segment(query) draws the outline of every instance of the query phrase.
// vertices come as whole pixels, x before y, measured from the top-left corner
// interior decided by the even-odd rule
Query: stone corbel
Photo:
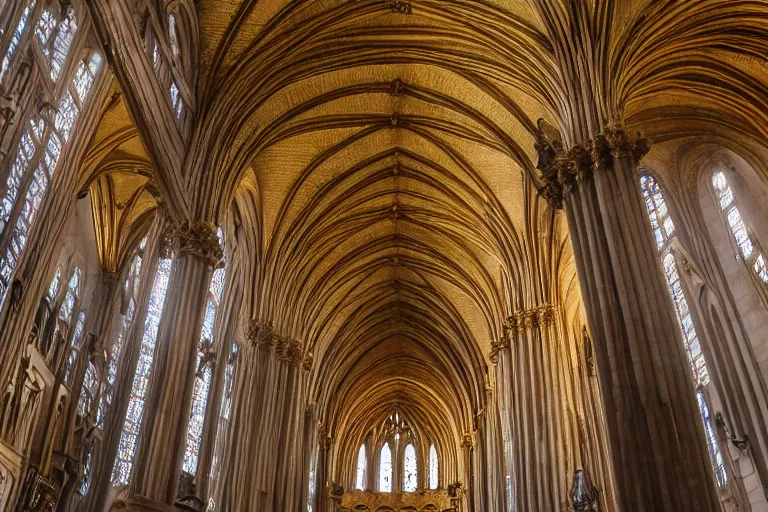
[[[572,510],[575,512],[599,512],[599,490],[593,486],[587,477],[583,469],[577,469],[574,473],[573,481],[570,493]]]
[[[337,504],[341,504],[343,497],[344,493],[344,489],[342,485],[338,483],[334,482],[328,482],[327,487],[328,497]]]

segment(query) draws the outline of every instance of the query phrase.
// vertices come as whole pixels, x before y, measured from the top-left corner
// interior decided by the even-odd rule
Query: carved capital
[[[216,266],[223,260],[223,250],[219,241],[216,227],[212,222],[198,221],[190,222],[185,220],[180,223],[173,225],[168,234],[168,245],[180,256],[190,255],[210,266]]]
[[[491,341],[491,347],[490,360],[494,365],[498,364],[499,353],[509,347],[510,345],[509,341],[506,336],[502,336],[501,338],[495,341]]]
[[[462,438],[461,445],[460,445],[462,448],[467,447],[472,447],[473,445],[473,439],[471,433],[464,433]]]
[[[521,309],[508,317],[505,325],[508,335],[513,337],[518,334],[531,330],[549,326],[553,323],[555,309],[553,305],[547,303],[527,309]]]
[[[334,482],[328,482],[327,487],[328,497],[335,502],[340,504],[343,498],[344,493],[344,489],[342,485],[338,483]]]
[[[302,351],[302,343],[298,340],[277,333],[274,329],[271,323],[257,320],[253,320],[247,329],[246,335],[249,341],[255,346],[270,351],[274,350],[275,355],[280,361],[293,366],[297,366],[303,362]]]

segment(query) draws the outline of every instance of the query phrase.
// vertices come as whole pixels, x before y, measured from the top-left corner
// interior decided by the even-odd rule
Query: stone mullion
[[[560,181],[565,187],[565,203],[585,306],[592,330],[610,440],[618,506],[622,510],[656,510],[660,511],[717,510],[718,503],[686,358],[667,289],[660,272],[636,175],[636,161],[647,149],[641,141],[627,137],[621,129],[607,129],[603,135],[560,156]]]
[[[158,504],[172,505],[176,499],[183,460],[197,363],[198,346],[213,268],[221,260],[222,252],[214,225],[202,222],[184,222],[173,227],[171,239],[175,253],[162,319],[157,337],[154,361],[142,419],[142,434],[134,468],[133,490],[137,496]]]
[[[163,244],[162,236],[166,228],[166,217],[162,207],[156,213],[155,219],[147,237],[147,245],[143,258],[142,270],[139,278],[141,282],[133,320],[125,335],[124,345],[120,356],[110,409],[106,413],[104,439],[94,462],[94,477],[84,510],[91,512],[101,512],[107,499],[112,472],[127,411],[136,367],[140,352],[140,347],[150,298]],[[115,340],[109,340],[110,344]]]

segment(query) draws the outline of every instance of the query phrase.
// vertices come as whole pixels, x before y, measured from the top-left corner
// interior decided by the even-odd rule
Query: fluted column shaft
[[[304,419],[304,404],[301,398],[301,348],[298,342],[275,334],[267,326],[254,326],[250,329],[249,340],[241,349],[238,369],[233,387],[231,417],[229,429],[229,447],[221,463],[220,481],[215,493],[217,510],[246,511],[298,510],[301,493],[298,488],[304,481],[296,478],[298,474],[296,466],[304,449],[300,433]]]
[[[184,453],[197,363],[198,344],[214,265],[221,259],[222,251],[217,238],[215,226],[203,222],[191,224],[183,223],[174,227],[171,242],[175,253],[162,320],[156,343],[156,349],[142,425],[142,433],[134,471],[133,489],[136,494],[154,502],[172,505],[176,500]]]
[[[560,184],[564,186],[565,205],[585,307],[589,319],[604,404],[619,510],[624,511],[717,511],[719,507],[701,421],[696,405],[691,375],[671,301],[652,239],[637,174],[637,162],[648,149],[642,140],[629,138],[621,129],[607,129],[605,133],[559,157]]]

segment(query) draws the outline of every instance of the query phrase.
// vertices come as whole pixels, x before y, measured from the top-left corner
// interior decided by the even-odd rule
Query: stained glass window
[[[207,357],[213,344],[213,334],[215,318],[223,290],[225,273],[224,268],[219,268],[214,271],[209,289],[209,295],[198,346],[197,369],[192,398],[192,406],[188,428],[183,466],[182,470],[193,475],[197,472],[199,453],[205,419],[213,369],[213,364]]]
[[[83,384],[80,395],[77,408],[77,413],[82,416],[85,416],[91,413],[96,395],[97,378],[95,364],[91,361],[89,361],[84,378]]]
[[[97,426],[103,430],[106,417],[110,410],[113,398],[116,381],[118,366],[122,352],[122,348],[134,318],[136,303],[138,299],[141,271],[143,259],[143,250],[146,239],[145,237],[140,244],[137,253],[132,262],[123,285],[124,294],[127,305],[125,314],[120,318],[117,330],[109,350],[105,383],[105,388],[101,396],[97,418]]]
[[[430,445],[429,454],[429,488],[433,490],[438,488],[439,484],[438,467],[438,458],[436,449],[434,445]]]
[[[725,469],[724,460],[720,451],[718,440],[713,426],[709,408],[706,402],[704,395],[702,391],[697,391],[697,399],[704,425],[708,448],[712,464],[715,471],[715,475],[719,486],[723,487],[727,484],[728,478]]]
[[[61,20],[57,19],[49,9],[44,10],[39,19],[35,29],[35,34],[43,55],[48,62],[50,68],[49,72],[51,80],[57,81],[63,68],[77,29],[77,25],[75,13],[71,7],[67,7]]]
[[[58,267],[49,287],[47,294],[48,301],[51,305],[55,304],[58,297],[58,293],[60,285],[61,277],[61,267]]]
[[[131,475],[139,437],[145,400],[155,353],[155,344],[162,316],[172,265],[172,260],[163,258],[159,262],[151,294],[140,347],[139,357],[136,368],[129,400],[128,408],[119,443],[117,456],[112,475],[112,482],[116,485],[127,485]]]
[[[78,491],[82,496],[86,496],[90,487],[91,482],[93,454],[93,450],[88,450],[85,456],[85,459],[83,465],[83,472]]]
[[[356,485],[355,488],[359,490],[364,490],[366,485],[366,474],[367,466],[366,451],[364,443],[360,448],[357,459]]]
[[[307,512],[313,512],[314,508],[316,484],[316,476],[317,454],[315,450],[311,457],[308,481],[308,489],[307,508]]]
[[[699,341],[684,292],[681,285],[679,272],[674,254],[667,244],[675,235],[674,227],[658,185],[653,177],[649,175],[643,175],[640,182],[654,234],[661,256],[665,276],[674,307],[677,320],[683,335],[684,343],[688,356],[694,382],[698,387],[707,385],[710,381],[709,375]],[[712,457],[713,469],[719,482],[725,482],[720,473],[724,476],[725,472],[716,437],[709,418],[709,410],[704,400],[703,394],[699,391],[697,395],[703,422],[707,431],[708,448]],[[662,231],[658,226],[670,226]]]
[[[85,312],[81,311],[78,316],[78,319],[76,323],[68,358],[67,359],[65,371],[65,385],[71,386],[75,368],[77,363],[78,356],[82,348],[82,344],[84,340]]]
[[[29,22],[29,18],[35,6],[35,1],[33,0],[28,2],[21,14],[15,30],[12,35],[5,55],[2,61],[2,65],[0,68],[0,82],[4,78],[5,74],[9,68],[15,53],[21,42]]]
[[[393,469],[392,462],[392,455],[389,443],[385,443],[381,449],[380,456],[379,479],[379,492],[392,492]]]
[[[236,362],[238,355],[238,345],[234,341],[230,354],[225,371],[225,379],[218,426],[213,459],[212,460],[211,479],[212,481],[218,476],[219,458],[225,447],[228,428],[231,416],[232,394],[232,390],[234,379]]]
[[[0,306],[4,302],[12,274],[25,247],[28,236],[62,152],[64,144],[68,139],[80,110],[68,89],[63,95],[61,102],[53,120],[53,126],[49,126],[41,119],[34,118],[28,122],[22,135],[18,150],[10,170],[3,196],[0,200],[0,232],[8,240],[6,252],[0,258]],[[94,77],[100,66],[101,58],[94,53],[89,63],[81,63],[80,68],[88,68],[84,71],[90,74]],[[81,105],[88,95],[90,84],[81,85]],[[18,200],[23,200],[22,206],[19,210],[15,219],[11,218]],[[45,37],[47,29],[45,24],[37,24],[41,34],[37,37]],[[41,149],[43,153],[36,166],[30,165],[35,161],[34,157]],[[71,86],[75,87],[76,83],[74,79]]]
[[[169,90],[170,98],[172,109],[177,119],[180,119],[183,107],[183,103],[178,87],[172,79]]]
[[[416,452],[414,447],[412,444],[408,444],[405,449],[404,453],[403,472],[403,491],[408,492],[416,492],[418,485],[417,475],[418,477]]]
[[[712,181],[713,186],[718,196],[719,203],[739,251],[745,262],[762,282],[768,284],[768,272],[763,254],[756,246],[751,237],[737,207],[735,197],[725,175],[721,170],[713,174]]]

